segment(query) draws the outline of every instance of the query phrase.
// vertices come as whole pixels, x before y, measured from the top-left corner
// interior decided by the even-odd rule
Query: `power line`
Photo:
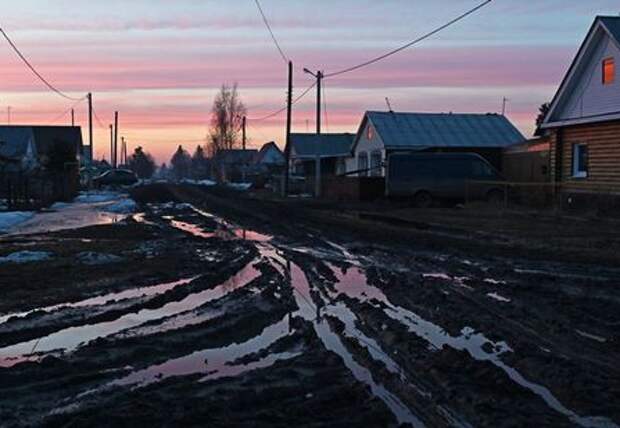
[[[278,115],[286,111],[287,107],[286,106],[274,112],[262,117],[258,118],[247,118],[248,121],[259,122],[269,119]],[[292,104],[294,105],[304,97],[316,86],[316,82],[315,82],[310,86],[301,94],[296,98],[293,100]]]
[[[56,123],[63,118],[69,113],[79,104],[86,99],[84,98],[77,101],[70,107],[60,115],[59,115],[51,121],[49,123],[50,125]]]
[[[259,0],[255,0],[255,2],[262,17],[263,21],[265,24],[270,34],[272,39],[282,58],[285,63],[288,63],[289,59],[288,58],[284,53],[277,40],[266,16],[260,4]]]
[[[324,75],[325,78],[334,77],[360,69],[367,66],[378,62],[415,45],[425,40],[451,26],[488,5],[493,0],[487,0],[474,8],[462,14],[443,25],[424,35],[404,45],[375,58],[362,63],[336,72],[328,73]]]
[[[51,90],[60,96],[69,100],[76,101],[80,101],[87,97],[79,98],[72,97],[64,93],[58,89],[54,86],[42,76],[26,58],[17,47],[2,28],[0,28],[0,31],[9,44],[29,69]]]
[[[106,127],[100,119],[96,112],[94,108],[93,107],[92,111],[96,121],[101,129],[108,131],[108,127]]]

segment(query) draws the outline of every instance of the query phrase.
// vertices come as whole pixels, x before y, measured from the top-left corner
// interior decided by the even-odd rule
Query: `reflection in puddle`
[[[499,294],[495,292],[491,292],[493,293],[487,293],[487,296],[490,298],[503,303],[507,303],[511,302],[511,299],[504,297]]]
[[[357,284],[364,293],[358,291],[351,293],[351,286],[344,281],[345,285],[341,288],[340,281],[336,285],[336,289],[349,297],[371,304],[367,298],[360,298],[363,294],[379,296],[378,300],[382,303],[384,313],[389,317],[405,326],[410,332],[427,341],[430,345],[439,350],[446,346],[461,351],[467,351],[471,357],[479,361],[488,361],[504,371],[513,381],[532,392],[544,400],[549,407],[566,416],[573,422],[584,427],[604,427],[617,426],[608,418],[581,417],[561,404],[551,391],[543,386],[526,380],[517,370],[505,364],[500,357],[503,353],[513,352],[505,342],[492,342],[481,333],[477,333],[471,328],[464,328],[460,336],[451,336],[440,327],[401,307],[392,304],[381,291],[368,284],[365,277],[361,275],[357,278],[365,278]],[[336,269],[333,273],[339,278],[345,278],[346,274]],[[490,346],[493,352],[488,352],[484,349]]]
[[[43,353],[54,351],[71,351],[83,344],[98,338],[105,337],[142,324],[195,309],[207,303],[221,298],[245,286],[261,275],[253,266],[252,262],[235,275],[216,287],[192,294],[180,301],[171,302],[158,309],[144,309],[139,312],[125,315],[113,321],[75,327],[64,329],[47,336],[0,349],[0,367],[10,367],[16,364],[14,359],[32,355],[34,352]],[[40,359],[33,356],[32,360]]]
[[[153,286],[131,289],[116,293],[112,293],[105,295],[88,299],[73,303],[63,303],[47,307],[37,308],[27,312],[11,314],[0,316],[0,325],[12,318],[22,318],[37,312],[49,313],[66,308],[79,308],[102,305],[109,303],[133,298],[150,297],[157,295],[162,294],[175,288],[190,283],[200,277],[198,276],[190,278],[183,279],[173,282],[160,284]]]
[[[369,386],[373,394],[384,402],[390,409],[401,424],[409,423],[416,427],[423,427],[424,425],[399,398],[390,392],[382,385],[376,383],[370,371],[356,362],[338,335],[332,331],[327,321],[317,320],[315,316],[315,308],[310,299],[310,286],[306,276],[298,265],[291,263],[291,279],[292,285],[297,292],[293,293],[301,315],[306,321],[312,322],[316,333],[326,348],[340,356],[346,366],[357,380]]]
[[[205,380],[237,375],[244,371],[244,365],[231,365],[234,361],[268,348],[280,339],[289,335],[288,316],[280,321],[265,328],[261,334],[244,343],[231,345],[224,347],[199,351],[183,357],[171,360],[159,365],[152,366],[146,369],[132,373],[126,377],[110,383],[107,387],[122,386],[138,386],[142,387],[171,377],[182,376],[205,373]],[[280,354],[281,359],[288,359],[293,358],[296,354]],[[272,364],[280,359],[272,354]]]

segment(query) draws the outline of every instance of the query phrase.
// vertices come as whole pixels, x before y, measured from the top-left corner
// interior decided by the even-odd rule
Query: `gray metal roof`
[[[352,151],[352,146],[355,138],[354,134],[347,133],[329,134],[313,134],[293,133],[291,136],[292,152],[296,158],[314,158],[318,156],[325,158],[328,157],[338,157],[349,156]]]
[[[504,147],[526,140],[523,136],[505,116],[494,114],[461,114],[374,112],[366,112],[367,119],[371,121],[385,146],[390,148],[417,147]]]
[[[615,39],[618,44],[620,44],[620,17],[612,16],[599,16],[598,18],[604,25]]]

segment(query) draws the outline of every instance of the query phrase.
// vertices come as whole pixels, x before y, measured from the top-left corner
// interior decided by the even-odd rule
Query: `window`
[[[373,140],[374,136],[374,130],[372,126],[372,125],[369,124],[367,127],[367,139],[369,140]]]
[[[358,156],[358,164],[359,176],[363,177],[368,175],[368,156],[366,152],[360,152]]]
[[[573,144],[573,177],[578,178],[586,178],[588,175],[588,150],[587,145],[583,144]]]
[[[379,150],[378,152],[373,152],[371,155],[370,164],[371,172],[370,170],[370,175],[375,177],[377,176],[381,176],[382,174],[382,154]]]
[[[602,80],[604,85],[612,84],[615,79],[615,63],[614,58],[608,58],[603,60],[602,67]]]

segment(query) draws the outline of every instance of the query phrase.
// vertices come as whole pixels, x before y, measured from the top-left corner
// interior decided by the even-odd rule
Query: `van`
[[[424,153],[420,154],[404,153],[394,153],[388,156],[386,190],[388,198],[409,199],[418,207],[431,207],[435,201],[442,200],[448,201],[485,200],[497,204],[504,200],[505,186],[501,183],[506,181],[492,165],[479,155],[471,153]]]

